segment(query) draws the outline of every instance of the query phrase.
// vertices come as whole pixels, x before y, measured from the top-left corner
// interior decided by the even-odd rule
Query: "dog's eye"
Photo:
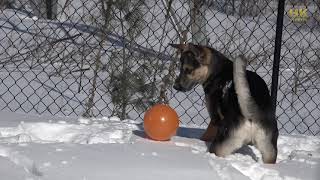
[[[188,51],[187,54],[187,56],[192,57],[195,55],[190,51]]]
[[[188,68],[187,68],[184,70],[186,74],[190,74],[192,71],[192,69]]]

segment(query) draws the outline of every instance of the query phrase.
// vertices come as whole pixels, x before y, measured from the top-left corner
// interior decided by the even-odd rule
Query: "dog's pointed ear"
[[[186,44],[174,44],[170,43],[168,44],[174,48],[178,49],[178,50],[182,51],[186,49]]]
[[[192,52],[193,52],[196,57],[197,61],[201,64],[207,65],[210,64],[211,58],[211,54],[212,54],[210,50],[206,47],[200,45],[196,45],[191,43],[188,44],[188,49]]]
[[[200,51],[201,53],[200,49],[202,48],[197,47],[199,46],[192,43],[188,43],[188,50],[191,51],[194,55],[198,57],[199,55],[200,57]]]

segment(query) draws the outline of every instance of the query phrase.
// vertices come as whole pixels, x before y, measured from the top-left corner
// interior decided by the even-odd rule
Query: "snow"
[[[110,121],[105,122],[105,119],[89,119],[79,118],[79,124],[70,124],[65,121],[59,121],[55,123],[51,122],[46,122],[26,123],[22,122],[16,127],[10,127],[0,128],[1,137],[0,141],[14,143],[34,142],[39,143],[56,143],[60,142],[69,143],[90,144],[103,143],[123,143],[128,142],[128,140],[131,136],[132,130],[135,126],[113,118],[110,118]],[[42,131],[45,129],[45,132]]]
[[[316,136],[290,135],[280,135],[278,143],[279,153],[276,165],[263,164],[258,150],[251,146],[245,146],[235,153],[224,158],[218,157],[207,152],[208,144],[198,139],[205,130],[201,127],[180,126],[177,134],[169,141],[161,142],[150,140],[144,135],[142,122],[130,120],[122,120],[117,117],[85,118],[81,117],[75,118],[52,116],[43,116],[5,112],[1,111],[0,116],[0,175],[6,179],[14,180],[27,179],[91,179],[151,179],[155,180],[166,179],[207,179],[226,180],[230,179],[249,180],[303,180],[315,180],[319,178],[320,148],[320,138]]]

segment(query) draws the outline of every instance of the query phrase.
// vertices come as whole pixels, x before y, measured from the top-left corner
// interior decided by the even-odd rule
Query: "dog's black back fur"
[[[215,102],[219,102],[224,108],[223,114],[227,113],[227,110],[231,108],[230,105],[232,105],[233,110],[241,114],[240,110],[237,96],[234,88],[233,79],[233,62],[227,58],[219,52],[214,49],[210,48],[212,52],[214,61],[212,69],[213,69],[213,72],[206,82],[204,84],[204,91],[206,95],[213,96],[210,98],[215,99]],[[249,86],[251,94],[262,111],[266,112],[266,114],[273,114],[272,109],[271,97],[270,97],[268,88],[265,82],[257,73],[247,70],[246,73]],[[223,89],[228,84],[226,83],[231,82],[231,86],[227,89],[228,92],[223,93]],[[212,111],[212,109],[208,111]],[[217,95],[220,94],[220,96]]]

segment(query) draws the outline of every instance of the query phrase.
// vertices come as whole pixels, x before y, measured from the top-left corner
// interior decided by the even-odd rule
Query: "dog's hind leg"
[[[246,137],[242,135],[240,131],[238,130],[230,133],[226,136],[221,138],[222,137],[217,138],[211,145],[209,151],[211,153],[215,153],[217,156],[222,157],[229,155],[235,151],[239,149],[245,144],[246,144]]]
[[[229,155],[235,151],[239,149],[243,146],[244,142],[244,140],[240,138],[232,137],[233,138],[229,138],[221,142],[213,142],[211,146],[210,147],[209,152],[211,153],[215,153],[215,155],[220,157],[224,157],[228,155]]]
[[[261,153],[262,155],[262,159],[264,163],[272,163],[272,164],[276,163],[277,155],[277,139],[278,133],[276,132],[273,134],[267,134],[262,130],[258,130],[261,132],[256,133],[255,139],[254,140],[254,144]]]

